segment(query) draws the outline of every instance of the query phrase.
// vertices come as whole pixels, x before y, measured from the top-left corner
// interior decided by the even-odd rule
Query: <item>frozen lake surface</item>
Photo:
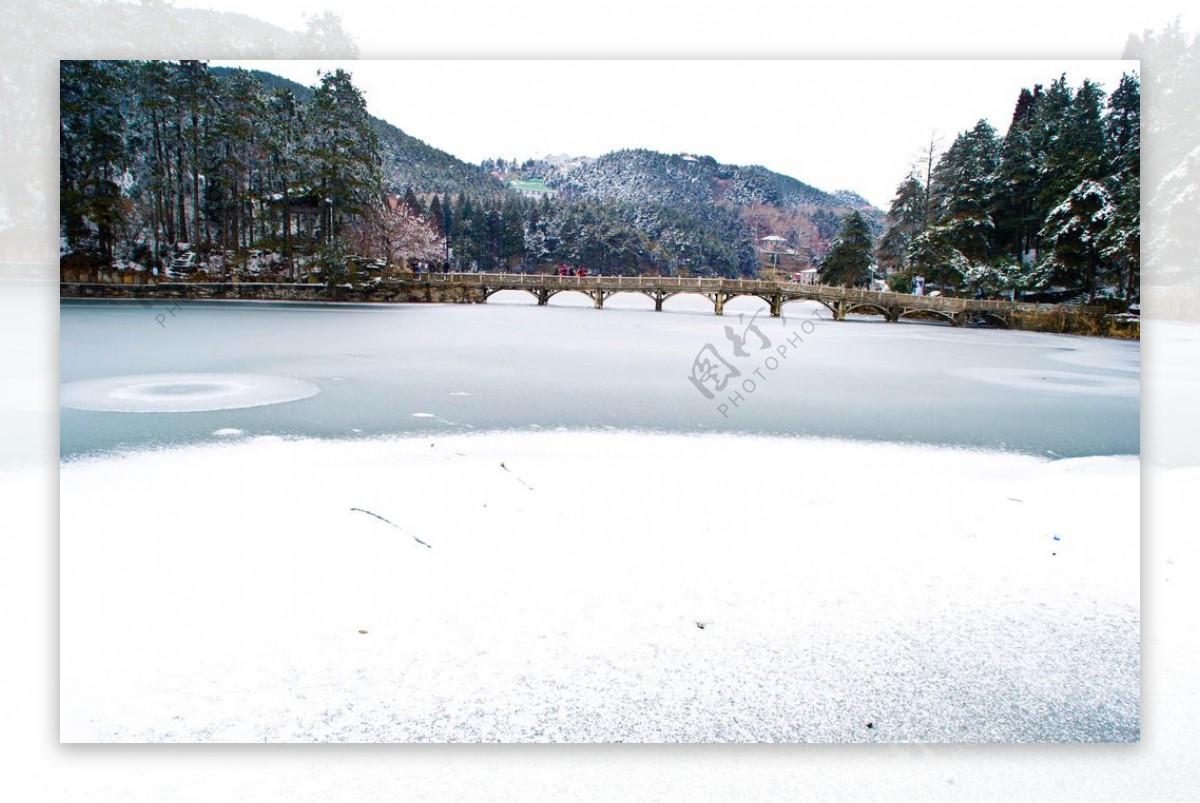
[[[1139,453],[1138,343],[991,330],[967,330],[917,323],[888,324],[872,317],[833,323],[819,305],[789,303],[783,320],[768,317],[759,299],[737,299],[717,318],[702,298],[670,298],[663,313],[647,312],[651,300],[628,295],[614,297],[601,311],[581,307],[583,296],[559,295],[545,308],[532,308],[532,296],[502,292],[486,305],[370,306],[183,303],[172,309],[129,302],[63,302],[61,316],[63,398],[61,452],[65,457],[93,450],[208,441],[215,430],[232,428],[255,434],[349,437],[506,429],[613,428],[650,431],[809,435],[971,447],[1059,456]],[[200,392],[205,375],[250,374],[317,387],[319,392],[288,404],[171,413],[182,401],[169,388],[174,375],[180,394]],[[129,398],[146,375],[158,377],[159,412],[130,416],[112,399],[86,393],[100,383]],[[697,357],[731,375],[723,389],[690,382]],[[724,327],[743,340],[739,357]]]
[[[718,319],[698,299],[672,299],[659,315],[646,299],[614,299],[600,312],[569,298],[540,309],[513,295],[482,306],[325,306],[321,305],[76,303],[62,304],[60,724],[63,741],[816,741],[1136,741],[1140,736],[1138,344],[1129,342],[857,320],[836,324],[808,305],[751,321],[758,302],[737,301]],[[726,389],[693,370],[698,358],[728,375]]]

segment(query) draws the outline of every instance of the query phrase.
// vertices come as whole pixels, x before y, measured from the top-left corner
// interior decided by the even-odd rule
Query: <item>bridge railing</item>
[[[570,289],[574,288],[593,289],[601,288],[626,289],[633,291],[663,289],[702,289],[715,292],[732,281],[736,286],[748,287],[752,282],[741,283],[736,280],[678,277],[656,277],[609,275],[567,276],[539,274],[458,273],[440,274],[433,273],[414,276],[403,281],[424,281],[428,278],[432,283],[449,284],[461,284],[469,286],[500,286],[518,288]],[[773,284],[768,282],[762,282],[765,287]]]

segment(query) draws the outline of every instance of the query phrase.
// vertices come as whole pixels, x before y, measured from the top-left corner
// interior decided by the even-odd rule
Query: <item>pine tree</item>
[[[846,286],[861,286],[869,280],[874,244],[869,223],[859,211],[850,211],[843,220],[841,230],[819,268],[819,276],[822,283]]]
[[[470,267],[472,263],[479,265],[486,247],[486,230],[485,221],[477,214],[475,205],[469,196],[460,194],[454,208],[453,251],[460,265],[464,269]]]
[[[1031,126],[1043,88],[1038,83],[1032,91],[1022,88],[1015,107],[1012,124],[1002,140],[999,164],[996,179],[996,201],[994,209],[995,235],[994,243],[997,251],[1006,251],[1018,262],[1023,261],[1027,253],[1035,247],[1037,232],[1041,224],[1042,216],[1037,205],[1040,183],[1032,145]]]
[[[180,240],[189,242],[196,249],[201,244],[202,232],[201,179],[205,163],[204,148],[213,101],[214,85],[205,62],[193,60],[186,60],[180,62],[171,72],[172,89],[176,102],[174,106],[177,169],[179,178],[176,199],[180,221]],[[190,221],[186,221],[189,202],[191,210]]]
[[[402,202],[408,209],[411,214],[417,216],[426,214],[412,186],[408,185],[403,196]]]
[[[1111,262],[1114,276],[1122,285],[1126,302],[1133,300],[1140,266],[1140,132],[1140,81],[1135,75],[1124,74],[1117,88],[1109,98],[1105,127],[1108,162],[1111,166],[1111,177],[1108,183],[1115,207],[1112,225],[1106,235],[1102,255]]]
[[[986,120],[980,120],[973,129],[959,135],[949,150],[943,155],[934,171],[933,187],[936,204],[936,225],[942,229],[941,238],[971,261],[986,261],[992,250],[992,239],[995,227],[991,214],[995,201],[996,172],[1000,162],[1000,152],[994,129]]]
[[[137,98],[136,108],[140,116],[144,151],[143,205],[147,209],[152,238],[154,242],[154,261],[159,260],[163,244],[178,243],[176,209],[172,201],[175,196],[174,183],[181,179],[174,174],[169,153],[169,122],[174,101],[169,89],[171,68],[163,61],[149,61],[137,68],[134,91]]]
[[[324,73],[311,101],[304,154],[309,163],[316,189],[327,202],[324,226],[324,240],[330,247],[335,244],[339,227],[347,217],[360,213],[383,192],[379,138],[371,124],[361,92],[353,85],[350,74],[339,69],[331,73]]]
[[[1046,213],[1057,205],[1078,182],[1074,172],[1074,166],[1070,152],[1070,137],[1066,135],[1067,121],[1073,99],[1073,92],[1067,82],[1065,74],[1052,82],[1040,97],[1031,120],[1029,128],[1031,158],[1038,177],[1038,192],[1036,200],[1036,219],[1044,220]]]
[[[1010,124],[1010,129],[1014,126],[1027,126],[1036,106],[1042,90],[1042,84],[1036,84],[1031,92],[1028,88],[1021,88]]]
[[[1106,141],[1103,116],[1104,94],[1098,85],[1089,80],[1084,80],[1074,97],[1069,116],[1069,137],[1070,153],[1075,165],[1075,175],[1081,180],[1101,181],[1110,168],[1106,158]]]
[[[125,68],[118,62],[94,61],[62,61],[60,65],[60,213],[61,225],[68,242],[92,251],[102,260],[111,263],[119,231],[125,221],[120,185],[121,174],[129,162],[124,140],[125,128],[122,106],[122,89]]]
[[[211,144],[207,161],[209,216],[218,226],[220,241],[224,250],[238,252],[248,248],[255,242],[253,198],[262,195],[261,185],[265,178],[264,172],[265,162],[263,140],[267,123],[266,108],[263,101],[261,84],[246,71],[236,71],[220,82],[219,99],[211,116],[210,128]]]
[[[1107,169],[1104,157],[1105,146],[1102,116],[1103,93],[1095,83],[1085,80],[1076,92],[1067,86],[1065,75],[1053,83],[1038,108],[1032,131],[1033,149],[1041,184],[1038,200],[1042,218],[1059,204],[1084,180],[1097,181],[1102,179]]]
[[[909,249],[909,257],[913,273],[925,276],[929,284],[936,284],[943,292],[960,284],[970,264],[966,258],[949,240],[949,230],[939,226],[933,226],[928,228],[913,239]]]
[[[906,272],[909,266],[908,251],[913,238],[921,232],[925,221],[924,187],[914,170],[905,179],[897,188],[886,217],[887,229],[880,241],[877,256],[880,265],[890,272]]]
[[[279,89],[270,97],[267,108],[265,141],[267,157],[270,161],[272,194],[278,193],[278,230],[283,251],[284,264],[293,280],[297,278],[293,252],[292,205],[293,192],[301,187],[302,177],[298,152],[304,124],[301,108],[291,90]]]
[[[428,214],[430,224],[439,237],[445,236],[445,221],[440,198],[435,195],[431,198]]]
[[[1100,183],[1086,178],[1070,192],[1065,200],[1048,214],[1040,235],[1047,244],[1048,253],[1042,258],[1053,279],[1070,284],[1082,283],[1089,297],[1093,297],[1101,255],[1110,228],[1115,218],[1115,211],[1109,191]]]
[[[501,208],[499,224],[500,228],[498,257],[501,265],[506,268],[513,266],[522,260],[525,254],[525,224],[519,201],[515,198],[506,198]]]

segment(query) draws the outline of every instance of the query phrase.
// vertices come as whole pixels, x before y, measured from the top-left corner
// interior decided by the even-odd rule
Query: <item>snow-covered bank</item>
[[[1050,461],[1018,455],[812,439],[562,432],[514,433],[348,442],[260,439],[66,462],[61,471],[61,737],[67,741],[491,741],[938,741],[1129,740],[1139,738],[1138,460],[1130,457]]]

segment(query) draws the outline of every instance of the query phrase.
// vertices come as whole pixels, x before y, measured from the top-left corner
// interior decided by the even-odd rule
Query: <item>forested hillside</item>
[[[295,275],[298,258],[346,253],[346,232],[379,212],[383,186],[380,139],[371,125],[362,96],[344,71],[326,74],[306,100],[284,87],[271,91],[245,70],[214,75],[203,62],[63,61],[60,82],[60,216],[64,263],[133,264],[159,270],[177,259],[182,251],[226,275],[233,266],[247,267],[252,251],[270,251]]]
[[[210,68],[203,62],[63,61],[61,68],[60,217],[63,267],[78,272],[110,267],[212,278],[243,274],[280,279],[352,279],[365,261],[386,269],[553,270],[564,264],[605,273],[739,276],[756,274],[769,242],[771,261],[820,262],[822,281],[862,286],[881,276],[905,292],[919,274],[946,292],[991,293],[1057,287],[1134,299],[1137,295],[1140,240],[1140,84],[1128,74],[1109,97],[1090,81],[1073,88],[1064,77],[1020,92],[1008,130],[1002,135],[983,120],[902,180],[886,216],[851,190],[827,192],[762,167],[725,165],[707,156],[626,149],[601,156],[468,164],[371,115],[350,74],[338,69],[308,88],[266,73]]]
[[[686,154],[672,155],[641,149],[612,152],[561,176],[550,178],[547,182],[568,197],[618,203],[643,210],[669,209],[695,222],[695,229],[710,232],[730,243],[752,250],[763,236],[781,236],[789,250],[801,250],[813,257],[823,255],[837,232],[844,216],[851,210],[863,211],[875,232],[882,230],[882,213],[853,192],[829,193],[760,166],[738,166],[719,163],[711,157]]]
[[[709,156],[671,155],[639,149],[612,152],[570,172],[565,177],[549,179],[549,184],[577,197],[639,204],[652,203],[681,206],[718,203],[746,206],[755,203],[768,203],[783,207],[818,206],[837,206],[841,203],[833,196],[790,177],[777,174],[758,166],[743,167],[721,164]]]
[[[1001,136],[985,119],[960,134],[927,172],[913,171],[900,183],[887,215],[888,230],[879,243],[877,258],[898,289],[907,289],[914,275],[921,274],[940,285],[982,293],[1059,286],[1092,295],[1100,291],[1129,300],[1137,298],[1140,255],[1140,84],[1137,75],[1126,74],[1109,97],[1090,80],[1072,88],[1064,75],[1050,83],[1020,90],[1008,130]]]

